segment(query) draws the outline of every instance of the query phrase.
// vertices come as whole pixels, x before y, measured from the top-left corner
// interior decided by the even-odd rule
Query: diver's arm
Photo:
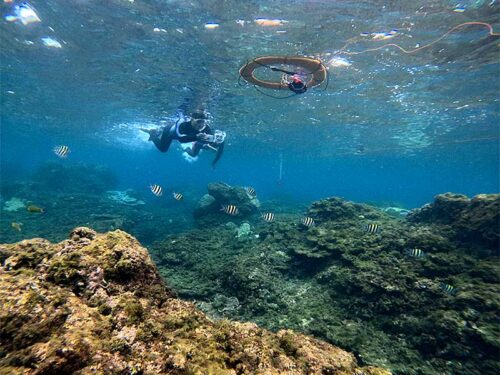
[[[224,144],[226,143],[222,142],[224,143],[220,143],[217,148],[217,152],[215,157],[212,163],[212,168],[215,169],[216,164],[222,156],[224,149]]]
[[[183,136],[178,138],[178,141],[181,143],[188,143],[198,141],[199,139],[196,134],[192,136],[190,135],[183,135]]]

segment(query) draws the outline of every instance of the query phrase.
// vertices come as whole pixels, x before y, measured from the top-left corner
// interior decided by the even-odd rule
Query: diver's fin
[[[159,133],[157,129],[152,129],[140,128],[140,130],[150,135],[148,141],[150,141],[154,138],[158,137],[158,133]]]

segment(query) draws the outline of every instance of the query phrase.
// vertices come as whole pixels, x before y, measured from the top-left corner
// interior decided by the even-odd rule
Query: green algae
[[[427,216],[419,222],[419,210],[407,220],[391,216],[371,207],[333,198],[314,203],[306,214],[315,218],[316,226],[308,229],[298,226],[299,217],[268,224],[256,221],[251,230],[259,235],[258,240],[243,245],[232,239],[230,230],[223,226],[202,229],[155,244],[153,252],[161,273],[182,296],[197,299],[199,306],[211,316],[253,321],[270,329],[290,328],[322,337],[355,353],[362,362],[390,367],[396,374],[433,374],[437,371],[447,374],[458,373],[465,368],[472,374],[490,370],[494,355],[499,349],[492,339],[498,336],[498,280],[498,258],[489,256],[492,244],[485,241],[478,243],[470,242],[473,237],[459,235],[470,231],[477,233],[479,220],[482,234],[494,232],[491,215],[472,208],[471,199],[451,196],[438,197],[436,213],[424,207]],[[405,254],[407,248],[421,248],[427,254],[421,258],[412,258]],[[379,223],[380,231],[375,234],[366,233],[362,227],[369,222]],[[457,292],[449,296],[440,289],[441,283],[452,284]],[[499,198],[488,196],[482,199],[489,204],[480,206],[490,211]],[[463,218],[474,214],[473,227],[465,230]],[[483,319],[480,326],[471,311],[476,309]],[[215,229],[219,235],[215,238],[209,236]],[[444,213],[450,204],[452,213]],[[479,350],[480,358],[474,355]]]
[[[79,273],[81,255],[75,252],[69,254],[63,255],[53,262],[50,266],[48,270],[48,280],[60,284],[66,285],[75,284],[82,279]]]

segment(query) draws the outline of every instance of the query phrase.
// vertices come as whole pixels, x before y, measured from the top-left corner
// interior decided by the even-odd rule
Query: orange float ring
[[[303,56],[267,56],[255,58],[240,68],[239,73],[247,82],[264,88],[275,89],[275,90],[288,89],[288,83],[280,81],[281,82],[263,80],[256,78],[253,72],[260,67],[267,67],[273,69],[270,65],[276,64],[285,65],[291,65],[303,68],[310,72],[306,75],[311,75],[311,77],[306,83],[307,87],[311,87],[318,86],[327,79],[327,71],[323,63],[319,60]]]

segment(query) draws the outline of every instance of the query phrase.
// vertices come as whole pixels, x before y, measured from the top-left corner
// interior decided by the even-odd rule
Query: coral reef
[[[9,212],[18,211],[25,208],[26,207],[26,203],[21,199],[16,197],[12,197],[12,198],[5,202],[4,205],[3,210]]]
[[[244,222],[237,228],[236,232],[236,238],[241,239],[246,239],[253,234],[252,233],[252,232],[250,224],[246,222]]]
[[[273,330],[288,328],[321,337],[354,353],[361,362],[388,368],[394,373],[403,375],[462,374],[497,374],[500,370],[498,355],[500,351],[498,322],[500,318],[500,270],[498,255],[494,247],[498,238],[499,195],[482,195],[474,198],[448,194],[436,197],[436,201],[403,217],[392,216],[377,208],[334,198],[325,199],[312,204],[306,215],[315,219],[316,226],[308,228],[299,224],[302,215],[283,215],[273,223],[248,220],[258,237],[246,243],[234,238],[234,225],[202,228],[155,243],[152,252],[161,273],[181,296],[196,300],[199,307],[212,316],[253,322]],[[379,230],[374,234],[365,230],[367,224],[378,224]],[[424,256],[414,258],[408,250],[419,248]]]
[[[259,201],[255,198],[250,198],[246,192],[244,187],[235,187],[219,182],[208,184],[208,193],[201,198],[194,212],[194,216],[196,223],[200,226],[212,226],[224,223],[228,221],[228,216],[221,211],[221,206],[230,204],[237,207],[239,212],[237,216],[231,217],[231,221],[240,221],[256,213],[260,205]]]
[[[145,203],[144,201],[136,198],[130,195],[134,192],[130,190],[124,191],[111,190],[105,192],[108,198],[113,201],[121,204],[134,206],[137,205],[144,205]]]
[[[331,374],[345,375],[350,374],[388,375],[389,371],[373,367],[359,367],[353,355],[324,342],[286,329],[273,334],[250,323],[238,323],[225,320],[212,322],[191,303],[177,299],[161,279],[147,252],[133,237],[119,230],[102,234],[81,226],[71,231],[69,240],[54,244],[42,239],[34,239],[8,245],[0,245],[0,302],[3,307],[0,312],[0,372],[7,374],[67,374],[71,373],[146,374]],[[225,304],[234,307],[234,299]]]

